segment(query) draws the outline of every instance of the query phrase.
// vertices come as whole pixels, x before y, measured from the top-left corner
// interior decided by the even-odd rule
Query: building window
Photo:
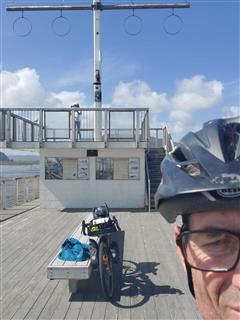
[[[45,161],[45,179],[48,180],[62,180],[63,178],[63,159],[61,158],[46,158]]]
[[[46,158],[45,161],[45,179],[48,180],[88,180],[89,178],[89,165],[88,158],[78,158],[80,159],[74,158],[76,159],[68,158],[59,158],[55,157],[57,158]]]
[[[97,158],[96,178],[96,179],[103,180],[112,180],[113,178],[113,159],[107,158]]]
[[[138,158],[115,159],[111,158],[97,158],[96,171],[96,179],[99,180],[139,180],[140,178],[140,159]]]

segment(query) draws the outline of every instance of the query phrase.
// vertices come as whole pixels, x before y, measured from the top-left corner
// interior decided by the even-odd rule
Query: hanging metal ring
[[[174,13],[174,9],[172,9],[172,14],[171,14],[164,19],[163,24],[163,28],[166,33],[170,35],[175,35],[179,33],[182,29],[183,22],[181,18],[177,15]],[[178,26],[175,29],[171,30],[167,24],[168,24],[171,18],[174,18]]]
[[[21,17],[15,19],[13,23],[13,31],[17,36],[24,37],[28,36],[31,33],[32,29],[32,24],[30,20],[25,17],[24,16],[24,12],[22,9],[22,13]],[[21,23],[24,23],[26,28],[26,29],[23,33],[21,30],[19,31],[16,30],[20,27],[21,27]]]
[[[52,21],[51,26],[52,29],[55,34],[60,37],[64,37],[70,33],[71,29],[71,25],[69,19],[63,16],[62,13],[62,9],[60,15],[60,16],[57,17]],[[62,31],[57,30],[57,24],[59,24],[60,23],[66,23],[66,30],[62,32]]]
[[[142,30],[143,21],[142,20],[140,17],[134,14],[134,8],[133,10],[133,14],[125,18],[124,23],[124,28],[125,32],[129,35],[134,36],[139,35]],[[131,23],[131,21],[135,21],[135,25],[137,26],[136,30],[129,30],[129,23]]]

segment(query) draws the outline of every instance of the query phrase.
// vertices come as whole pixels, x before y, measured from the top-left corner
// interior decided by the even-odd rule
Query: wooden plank
[[[83,302],[83,293],[81,292],[77,292],[79,293],[72,294],[70,300],[70,304],[69,308],[66,313],[64,318],[65,320],[69,320],[78,319]]]
[[[168,278],[168,271],[166,268],[164,271],[164,263],[165,261],[163,253],[165,251],[165,247],[168,247],[168,239],[164,239],[161,234],[161,227],[158,222],[158,217],[151,214],[148,217],[148,224],[143,216],[141,223],[141,232],[144,236],[145,249],[146,255],[146,261],[148,261],[149,269],[148,277],[152,281],[153,285],[153,289],[152,293],[156,311],[156,319],[171,319],[171,312],[167,303],[167,297],[171,290],[171,286],[170,282]],[[180,312],[179,314],[179,319],[183,318]],[[151,237],[148,235],[151,234]],[[148,310],[145,311],[148,312]]]
[[[35,244],[31,252],[26,259],[21,260],[15,269],[13,274],[4,278],[3,289],[4,295],[12,294],[15,291],[20,287],[20,283],[24,283],[25,280],[33,276],[36,271],[42,264],[42,262],[46,263],[45,262],[44,258],[49,260],[49,256],[52,252],[51,248],[52,246],[51,244],[52,238],[57,237],[59,233],[63,233],[67,225],[67,222],[63,225],[56,229],[54,234],[50,234],[42,239],[41,245]],[[19,284],[19,276],[22,275],[22,278]]]
[[[103,297],[102,290],[100,285],[100,281],[98,271],[93,271],[91,277],[89,284],[89,287],[84,291],[80,297],[82,302],[81,309],[78,316],[78,319],[83,320],[92,319],[92,316],[95,304],[98,302],[102,302],[104,304],[104,308],[105,308],[106,302],[105,298]]]
[[[45,272],[44,275],[46,278],[46,267],[51,255],[52,255],[52,250],[48,251],[51,247],[51,241],[49,241],[48,246],[45,246],[45,253],[41,255],[41,259],[37,262],[33,259],[28,266],[29,270],[27,270],[24,268],[15,274],[12,278],[8,278],[4,279],[9,286],[7,290],[3,290],[4,298],[3,302],[6,312],[13,313],[17,310],[26,297],[25,292],[29,293],[28,288],[29,284],[31,287],[32,278],[34,283],[34,278],[37,272],[43,268]],[[51,238],[52,242],[54,243],[57,237],[59,239],[60,235],[63,236],[70,226],[68,226],[69,222],[65,223],[61,229],[57,229],[56,236]]]
[[[196,310],[194,302],[187,289],[186,277],[176,256],[174,245],[171,234],[171,227],[156,213],[124,213],[116,214],[121,227],[126,230],[124,259],[134,262],[140,268],[135,273],[124,276],[125,283],[121,291],[122,295],[119,301],[107,302],[103,297],[97,273],[94,272],[90,282],[90,286],[85,291],[74,294],[69,294],[67,281],[47,280],[46,268],[61,244],[74,230],[85,214],[72,213],[68,214],[53,210],[44,213],[42,218],[40,211],[27,215],[22,215],[21,218],[28,219],[21,222],[19,216],[15,223],[6,224],[3,229],[8,241],[3,240],[3,248],[6,253],[8,244],[12,253],[8,257],[12,269],[8,272],[4,268],[4,288],[2,300],[3,309],[2,319],[50,319],[102,319],[106,320],[147,319],[200,319]],[[19,250],[26,250],[20,263],[15,266],[13,257],[16,251],[10,237],[11,234]],[[27,251],[25,245],[26,241],[34,242],[33,247]],[[125,260],[125,268],[131,264]],[[141,293],[133,298],[135,292]],[[142,302],[140,306],[135,305]]]
[[[56,309],[59,309],[59,305],[61,300],[61,298],[67,291],[67,281],[60,281],[58,285],[57,285],[55,289],[52,293],[50,297],[47,301],[40,313],[37,317],[39,319],[43,319],[43,320],[52,318],[54,313],[55,313]]]
[[[15,320],[24,319],[25,317],[28,313],[31,307],[36,303],[39,296],[49,282],[49,281],[45,276],[45,271],[43,268],[42,271],[38,273],[36,277],[35,278],[35,282],[31,281],[31,286],[26,288],[22,293],[22,298],[18,305],[18,308],[15,310],[11,320]],[[15,308],[16,304],[14,304]],[[10,315],[9,313],[9,317],[10,319]]]
[[[60,232],[60,235],[59,233],[58,237],[62,236],[60,237],[64,236],[64,233],[67,232],[69,233],[70,232],[66,230],[69,229],[69,225],[65,225],[63,227],[63,230],[66,232],[62,233],[64,232]],[[44,279],[46,276],[46,267],[42,270],[44,270]],[[54,238],[52,240],[54,243]],[[45,267],[47,265],[45,262]],[[65,219],[65,224],[66,224],[66,220]],[[69,224],[70,221],[67,222]]]
[[[70,307],[71,303],[71,301],[69,301],[70,295],[68,291],[68,286],[67,281],[61,281],[65,283],[64,289],[62,293],[59,297],[59,303],[55,306],[54,311],[51,316],[52,319],[62,320],[65,319],[66,314],[68,311]],[[46,318],[51,318],[50,317],[47,317],[47,314],[46,317]],[[73,317],[72,319],[74,319]]]
[[[13,274],[16,267],[19,267],[20,262],[25,260],[33,250],[34,245],[35,243],[35,247],[39,247],[41,244],[45,234],[46,234],[46,227],[44,226],[45,222],[39,223],[42,227],[36,227],[35,225],[31,226],[26,226],[23,230],[16,232],[19,236],[19,239],[3,240],[3,246],[6,248],[3,251],[3,258],[4,260],[2,264],[3,276],[6,277],[9,273]],[[53,220],[49,219],[50,226],[53,221],[58,225],[61,220],[60,216],[58,220]],[[5,257],[5,252],[8,252],[8,258]],[[30,232],[26,232],[25,233],[26,229],[30,229]]]
[[[29,320],[37,319],[41,313],[44,308],[47,304],[54,292],[60,284],[61,282],[63,286],[63,282],[61,281],[49,281],[44,289],[39,295],[35,303],[30,308],[28,312],[25,317],[25,319],[31,319]]]
[[[139,220],[139,235],[140,233],[139,245],[141,249],[139,252],[139,268],[141,273],[141,277],[145,280],[146,284],[142,289],[143,291],[143,296],[145,297],[146,303],[143,304],[143,310],[144,318],[148,317],[150,319],[157,319],[157,311],[156,304],[159,303],[156,299],[155,290],[156,286],[155,281],[156,283],[156,278],[154,274],[155,267],[157,270],[158,262],[154,259],[152,259],[152,248],[158,244],[156,243],[154,244],[151,240],[151,246],[148,246],[147,241],[149,237],[146,231],[145,226],[146,224],[150,225],[154,221],[151,221],[149,214],[144,214],[144,216],[141,216]]]

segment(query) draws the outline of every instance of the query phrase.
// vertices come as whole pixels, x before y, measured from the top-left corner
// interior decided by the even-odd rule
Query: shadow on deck
[[[78,319],[82,320],[93,319],[113,320],[144,319],[154,320],[159,319],[200,319],[195,307],[195,303],[187,288],[186,277],[177,258],[172,237],[171,227],[156,213],[115,213],[120,225],[125,232],[125,242],[122,281],[119,285],[119,289],[114,298],[110,303],[103,296],[97,272],[92,276],[90,284],[86,291],[71,295],[68,290],[68,282],[64,280],[47,280],[47,266],[57,252],[62,243],[73,231],[85,217],[85,213],[66,213],[51,209],[46,210],[35,208],[0,224],[2,254],[1,259],[1,274],[2,280],[0,312],[2,320],[13,319],[56,319]]]
[[[153,262],[141,262],[139,263],[131,261],[124,260],[123,265],[122,280],[119,284],[118,289],[115,294],[111,302],[114,306],[121,308],[135,308],[144,305],[152,296],[164,294],[165,295],[173,294],[182,295],[184,294],[180,289],[174,288],[168,285],[155,285],[147,274],[157,274],[158,268],[159,263]],[[90,281],[89,288],[85,291],[72,294],[69,301],[107,301],[102,293],[102,289],[100,284],[98,272],[94,271]],[[129,305],[121,303],[121,297],[129,298],[138,297],[134,304],[129,303]]]

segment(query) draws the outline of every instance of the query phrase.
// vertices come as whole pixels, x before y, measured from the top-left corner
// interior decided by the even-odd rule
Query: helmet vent
[[[224,145],[225,154],[224,156],[226,161],[232,161],[238,157],[240,152],[240,124],[238,123],[231,123],[223,127],[223,137],[222,142]]]
[[[201,169],[199,164],[188,164],[183,166],[182,165],[182,169],[189,175],[193,177],[195,177],[201,175]]]
[[[230,188],[228,189],[223,189],[215,191],[222,197],[231,198],[239,197],[240,195],[240,188]]]
[[[177,161],[182,162],[187,161],[186,157],[185,156],[180,148],[180,147],[176,148],[172,153],[172,155]]]

